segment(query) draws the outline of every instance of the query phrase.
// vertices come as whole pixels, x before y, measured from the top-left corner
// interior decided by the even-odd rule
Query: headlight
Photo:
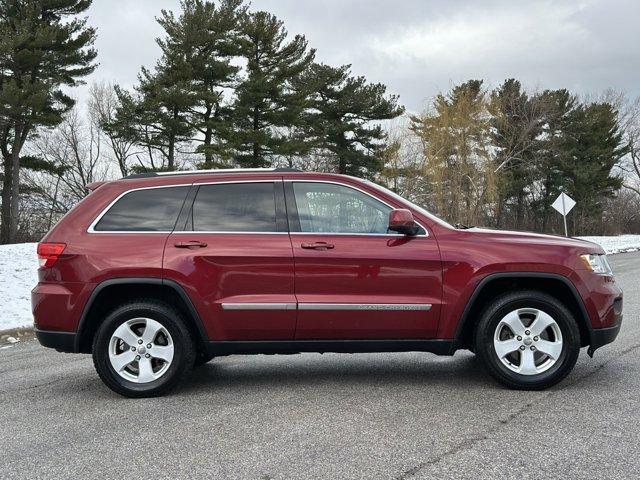
[[[606,255],[592,254],[585,254],[580,256],[581,258],[588,269],[599,275],[613,275],[612,270],[607,260]]]

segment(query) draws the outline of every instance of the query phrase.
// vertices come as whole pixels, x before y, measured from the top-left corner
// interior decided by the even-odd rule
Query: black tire
[[[194,343],[182,317],[177,311],[168,305],[154,300],[139,300],[121,306],[112,311],[100,326],[94,337],[92,353],[95,368],[102,381],[112,390],[121,395],[134,398],[159,396],[174,388],[192,368],[196,354]],[[149,318],[158,322],[170,333],[174,348],[173,358],[165,373],[159,378],[147,383],[138,383],[125,379],[115,371],[109,359],[109,345],[112,335],[118,327],[127,321],[138,317]]]
[[[476,353],[480,358],[489,374],[505,386],[515,389],[526,390],[541,390],[549,387],[561,381],[572,371],[578,358],[580,347],[580,332],[575,319],[568,309],[557,299],[545,293],[536,291],[518,291],[503,295],[495,299],[484,311],[477,325],[474,340]],[[527,308],[538,309],[550,315],[558,325],[562,338],[562,350],[556,362],[547,370],[541,373],[532,375],[524,375],[513,371],[500,360],[494,346],[494,335],[501,320],[509,313],[515,310]]]

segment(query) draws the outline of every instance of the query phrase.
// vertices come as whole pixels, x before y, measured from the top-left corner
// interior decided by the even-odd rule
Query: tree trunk
[[[113,152],[115,153],[120,171],[123,178],[127,176],[128,172],[126,162],[126,155],[122,148],[120,148],[114,140],[110,139],[111,144]]]
[[[516,206],[516,210],[515,229],[518,230],[522,229],[524,217],[524,196],[522,190],[519,190],[517,195]]]
[[[505,199],[500,191],[498,190],[496,202],[496,207],[494,227],[499,230],[502,224],[502,220],[504,209],[503,203]]]
[[[9,227],[9,239],[8,243],[15,243],[17,234],[18,226],[19,204],[19,174],[20,166],[19,157],[20,149],[19,147],[12,151],[12,157],[11,161],[12,165],[12,176],[13,176],[11,188],[10,220]],[[18,144],[14,141],[14,145]]]
[[[10,157],[4,159],[4,176],[3,180],[2,203],[1,215],[0,219],[1,223],[0,241],[2,244],[11,243],[10,225],[11,223],[11,200],[13,175],[12,168],[12,158]]]
[[[549,212],[549,205],[551,182],[552,182],[551,178],[547,176],[545,183],[545,190],[542,201],[543,214],[542,223],[542,232],[547,233],[548,220]]]
[[[253,135],[252,152],[252,167],[256,167],[261,166],[260,151],[260,146],[256,139],[256,135]],[[259,131],[259,110],[257,106],[255,106],[253,114],[253,133]]]
[[[336,144],[339,150],[338,157],[338,172],[336,173],[343,174],[347,174],[352,172],[348,172],[348,168],[347,159],[345,158],[348,148],[348,144],[343,134],[339,134],[336,139]]]
[[[205,151],[204,152],[205,157],[204,166],[205,169],[213,169],[213,156],[210,148],[212,137],[212,131],[211,127],[207,127],[204,138]]]
[[[175,136],[171,135],[168,145],[168,153],[167,158],[168,162],[167,167],[169,171],[175,170],[174,169],[174,165],[175,159],[174,161],[175,153]]]
[[[213,133],[212,128],[210,124],[212,109],[212,105],[207,105],[206,110],[204,116],[204,122],[206,126],[203,145],[204,145],[204,153],[205,157],[204,166],[205,169],[209,169],[213,168],[213,157],[212,152],[210,146],[211,146]]]
[[[168,163],[167,167],[169,171],[173,171],[175,163],[175,148],[177,135],[174,128],[173,131],[169,132],[168,154],[167,157]],[[179,110],[174,106],[173,112],[173,116],[174,124],[176,123],[179,116]]]
[[[20,162],[20,151],[26,139],[29,130],[29,126],[24,126],[14,125],[14,133],[11,152],[7,155],[5,150],[4,161],[4,177],[3,186],[1,219],[2,223],[1,238],[2,243],[15,243],[18,226],[19,204],[19,184]]]

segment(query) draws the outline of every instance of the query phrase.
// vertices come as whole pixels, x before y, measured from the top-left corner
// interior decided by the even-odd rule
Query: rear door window
[[[139,231],[144,232],[171,232],[174,228],[178,216],[188,191],[188,185],[178,187],[167,187],[138,190],[127,193],[114,203],[100,219],[93,228],[94,231],[127,232]]]
[[[277,232],[276,217],[276,194],[274,182],[257,182],[255,183],[237,183],[204,185],[200,186],[193,205],[192,216],[187,230],[210,232]]]

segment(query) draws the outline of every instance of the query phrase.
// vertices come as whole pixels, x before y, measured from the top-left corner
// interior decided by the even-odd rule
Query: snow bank
[[[30,297],[30,291],[37,283],[37,274],[38,262],[36,252],[36,243],[28,243],[24,244],[0,245],[0,331],[4,330],[32,325],[33,321],[31,312]]]
[[[640,235],[621,235],[619,236],[593,236],[577,237],[579,238],[599,244],[608,254],[638,251],[640,250]]]
[[[0,245],[0,331],[33,325],[30,301],[30,291],[37,283],[37,273],[38,263],[35,243],[27,243],[25,244]],[[606,252],[611,254],[635,251],[640,251],[640,235],[624,235],[620,236],[603,236],[579,237],[597,243],[603,247]]]

